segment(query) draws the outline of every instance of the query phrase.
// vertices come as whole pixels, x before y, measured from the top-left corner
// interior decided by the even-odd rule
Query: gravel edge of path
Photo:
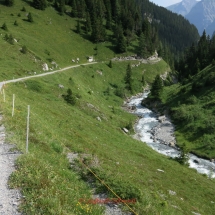
[[[5,142],[5,138],[6,134],[5,133],[5,129],[4,125],[0,125],[0,215],[22,215],[20,214],[22,213],[18,212],[18,208],[21,198],[21,194],[19,190],[15,189],[11,189],[8,185],[8,181],[11,174],[11,173],[15,171],[15,161],[18,157],[20,154],[19,152],[10,150],[14,148],[14,145],[6,143]],[[0,123],[2,120],[2,116],[0,116]]]

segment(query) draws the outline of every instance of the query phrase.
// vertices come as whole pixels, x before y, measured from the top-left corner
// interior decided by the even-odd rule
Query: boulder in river
[[[199,161],[195,159],[192,161],[197,164],[199,164]]]
[[[159,117],[158,118],[159,122],[162,123],[166,120],[166,117],[165,116],[161,116]]]

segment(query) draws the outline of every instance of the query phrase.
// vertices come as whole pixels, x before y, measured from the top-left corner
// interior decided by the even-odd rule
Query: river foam
[[[130,99],[126,105],[130,107],[135,106],[136,108],[132,113],[139,116],[140,118],[136,124],[135,125],[135,131],[141,141],[145,143],[153,149],[158,152],[167,156],[172,157],[177,157],[180,153],[180,151],[176,148],[171,147],[168,145],[163,144],[159,141],[154,139],[154,136],[151,130],[157,126],[158,126],[159,122],[157,118],[157,115],[149,109],[141,105],[141,101],[147,97],[149,93],[150,92],[144,92],[141,96],[137,97],[135,96],[130,98]],[[209,177],[214,178],[215,178],[215,163],[213,163],[207,160],[198,157],[192,154],[189,154],[189,167],[192,168],[196,169],[199,173],[208,175]],[[171,124],[170,122],[170,126],[174,126]]]

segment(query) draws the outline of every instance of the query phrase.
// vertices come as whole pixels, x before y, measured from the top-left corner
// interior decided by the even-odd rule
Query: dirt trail
[[[5,143],[5,129],[3,125],[1,125],[0,128],[0,215],[17,215],[21,214],[17,212],[19,201],[21,197],[20,193],[18,190],[10,189],[9,188],[7,183],[10,175],[15,170],[14,166],[14,162],[19,154],[16,152],[11,151],[11,148],[13,148],[13,145],[12,145]],[[0,123],[2,120],[2,116],[0,116]]]
[[[10,80],[0,82],[0,90],[4,84],[16,82],[29,79],[33,78],[40,77],[53,74],[55,73],[64,71],[69,69],[78,67],[84,65],[82,66],[86,65],[95,64],[98,62],[92,62],[90,63],[80,64],[72,66],[70,66],[57,70],[50,72],[48,72],[36,75],[23,77],[21,78]]]
[[[5,143],[5,128],[2,124],[2,117],[0,114],[0,215],[20,215],[22,214],[18,212],[18,206],[21,199],[21,195],[19,191],[20,190],[10,189],[8,186],[8,181],[9,177],[13,171],[15,171],[14,163],[17,158],[20,154],[15,151],[11,150],[14,146],[10,144]],[[95,62],[91,63],[82,64],[66,67],[62,69],[51,72],[44,73],[37,75],[24,77],[22,78],[16,79],[0,82],[0,91],[4,84],[16,82],[32,78],[44,76],[53,74],[59,72],[63,71],[83,65],[87,65],[97,63]]]

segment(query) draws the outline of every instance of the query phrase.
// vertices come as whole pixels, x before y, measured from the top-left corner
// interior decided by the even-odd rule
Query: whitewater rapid
[[[131,98],[127,104],[129,107],[135,106],[136,110],[132,112],[140,117],[138,121],[135,125],[135,131],[141,141],[145,143],[153,149],[158,152],[165,155],[173,158],[178,156],[180,152],[178,149],[169,146],[161,143],[153,138],[153,134],[151,132],[152,128],[153,128],[158,125],[159,122],[157,118],[157,115],[149,109],[141,105],[142,100],[146,98],[147,98],[149,92],[144,92],[141,96],[137,97],[131,97]],[[189,167],[192,168],[196,169],[199,173],[208,175],[209,177],[214,178],[215,178],[215,163],[213,163],[207,160],[198,157],[192,154],[189,154]]]

